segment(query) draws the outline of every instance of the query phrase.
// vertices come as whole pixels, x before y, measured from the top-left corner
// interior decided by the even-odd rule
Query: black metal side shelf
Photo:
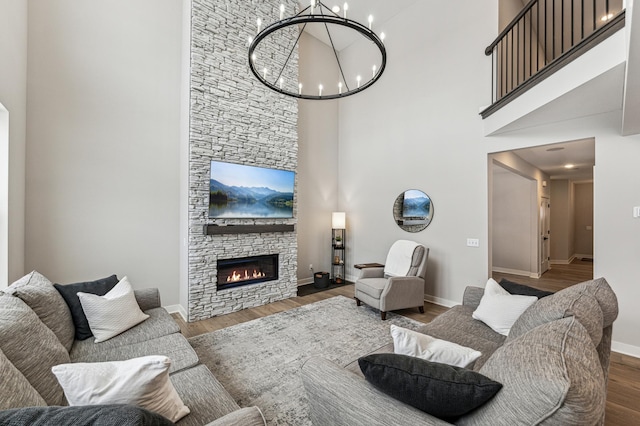
[[[203,226],[205,235],[241,234],[258,233],[291,232],[295,231],[295,225],[280,224],[264,225],[224,225],[208,224]]]

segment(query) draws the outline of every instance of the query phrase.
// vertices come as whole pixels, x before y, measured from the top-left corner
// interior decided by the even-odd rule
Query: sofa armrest
[[[158,288],[148,288],[146,289],[134,290],[134,294],[137,302],[143,312],[144,311],[155,308],[161,307],[160,294]]]
[[[384,277],[384,268],[382,267],[371,267],[369,268],[364,268],[360,270],[360,274],[359,278],[380,278]]]
[[[258,407],[254,406],[252,407],[242,408],[232,412],[206,425],[207,426],[266,426],[266,421]]]
[[[474,308],[477,308],[484,293],[484,288],[471,286],[467,286],[464,292],[463,299],[463,306],[470,306]]]
[[[408,425],[450,425],[443,421],[395,399],[378,390],[364,379],[325,359],[317,357],[312,357],[302,367],[302,379],[309,403],[310,415],[313,425],[318,426],[328,425],[337,426]]]

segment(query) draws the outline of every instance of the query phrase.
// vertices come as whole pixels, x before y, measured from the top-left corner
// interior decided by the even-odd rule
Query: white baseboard
[[[314,282],[314,278],[313,277],[310,277],[306,278],[300,279],[297,281],[297,285],[300,286],[304,285],[311,284]]]
[[[454,306],[457,305],[461,304],[461,303],[429,295],[425,295],[424,298],[425,301],[431,303],[449,308]]]
[[[561,259],[554,260],[550,260],[550,264],[559,264],[566,265],[572,263],[573,259],[574,261],[576,257],[575,255],[573,256],[572,256],[568,259],[565,260]]]
[[[640,358],[640,347],[613,341],[611,350],[615,352],[634,357],[636,358]]]
[[[573,258],[577,258],[581,260],[584,259],[592,259],[593,261],[593,255],[581,254],[574,254]]]
[[[492,270],[493,272],[509,274],[514,275],[524,276],[532,278],[540,278],[540,274],[534,272],[505,268],[497,267],[493,267]]]
[[[185,309],[179,304],[175,304],[177,305],[172,305],[164,306],[165,310],[167,310],[170,314],[177,313],[182,317],[185,322],[187,321],[187,313]]]

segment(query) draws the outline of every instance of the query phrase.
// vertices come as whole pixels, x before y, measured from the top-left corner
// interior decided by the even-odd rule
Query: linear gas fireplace
[[[251,257],[217,260],[217,289],[220,290],[268,281],[278,280],[278,253],[273,255],[253,256]]]

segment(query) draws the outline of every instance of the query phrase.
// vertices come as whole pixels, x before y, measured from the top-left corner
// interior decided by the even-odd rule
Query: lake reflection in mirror
[[[426,228],[431,222],[433,215],[433,206],[430,198],[427,194],[420,190],[411,189],[403,192],[396,199],[393,210],[394,218],[399,227],[408,232],[419,232]]]

